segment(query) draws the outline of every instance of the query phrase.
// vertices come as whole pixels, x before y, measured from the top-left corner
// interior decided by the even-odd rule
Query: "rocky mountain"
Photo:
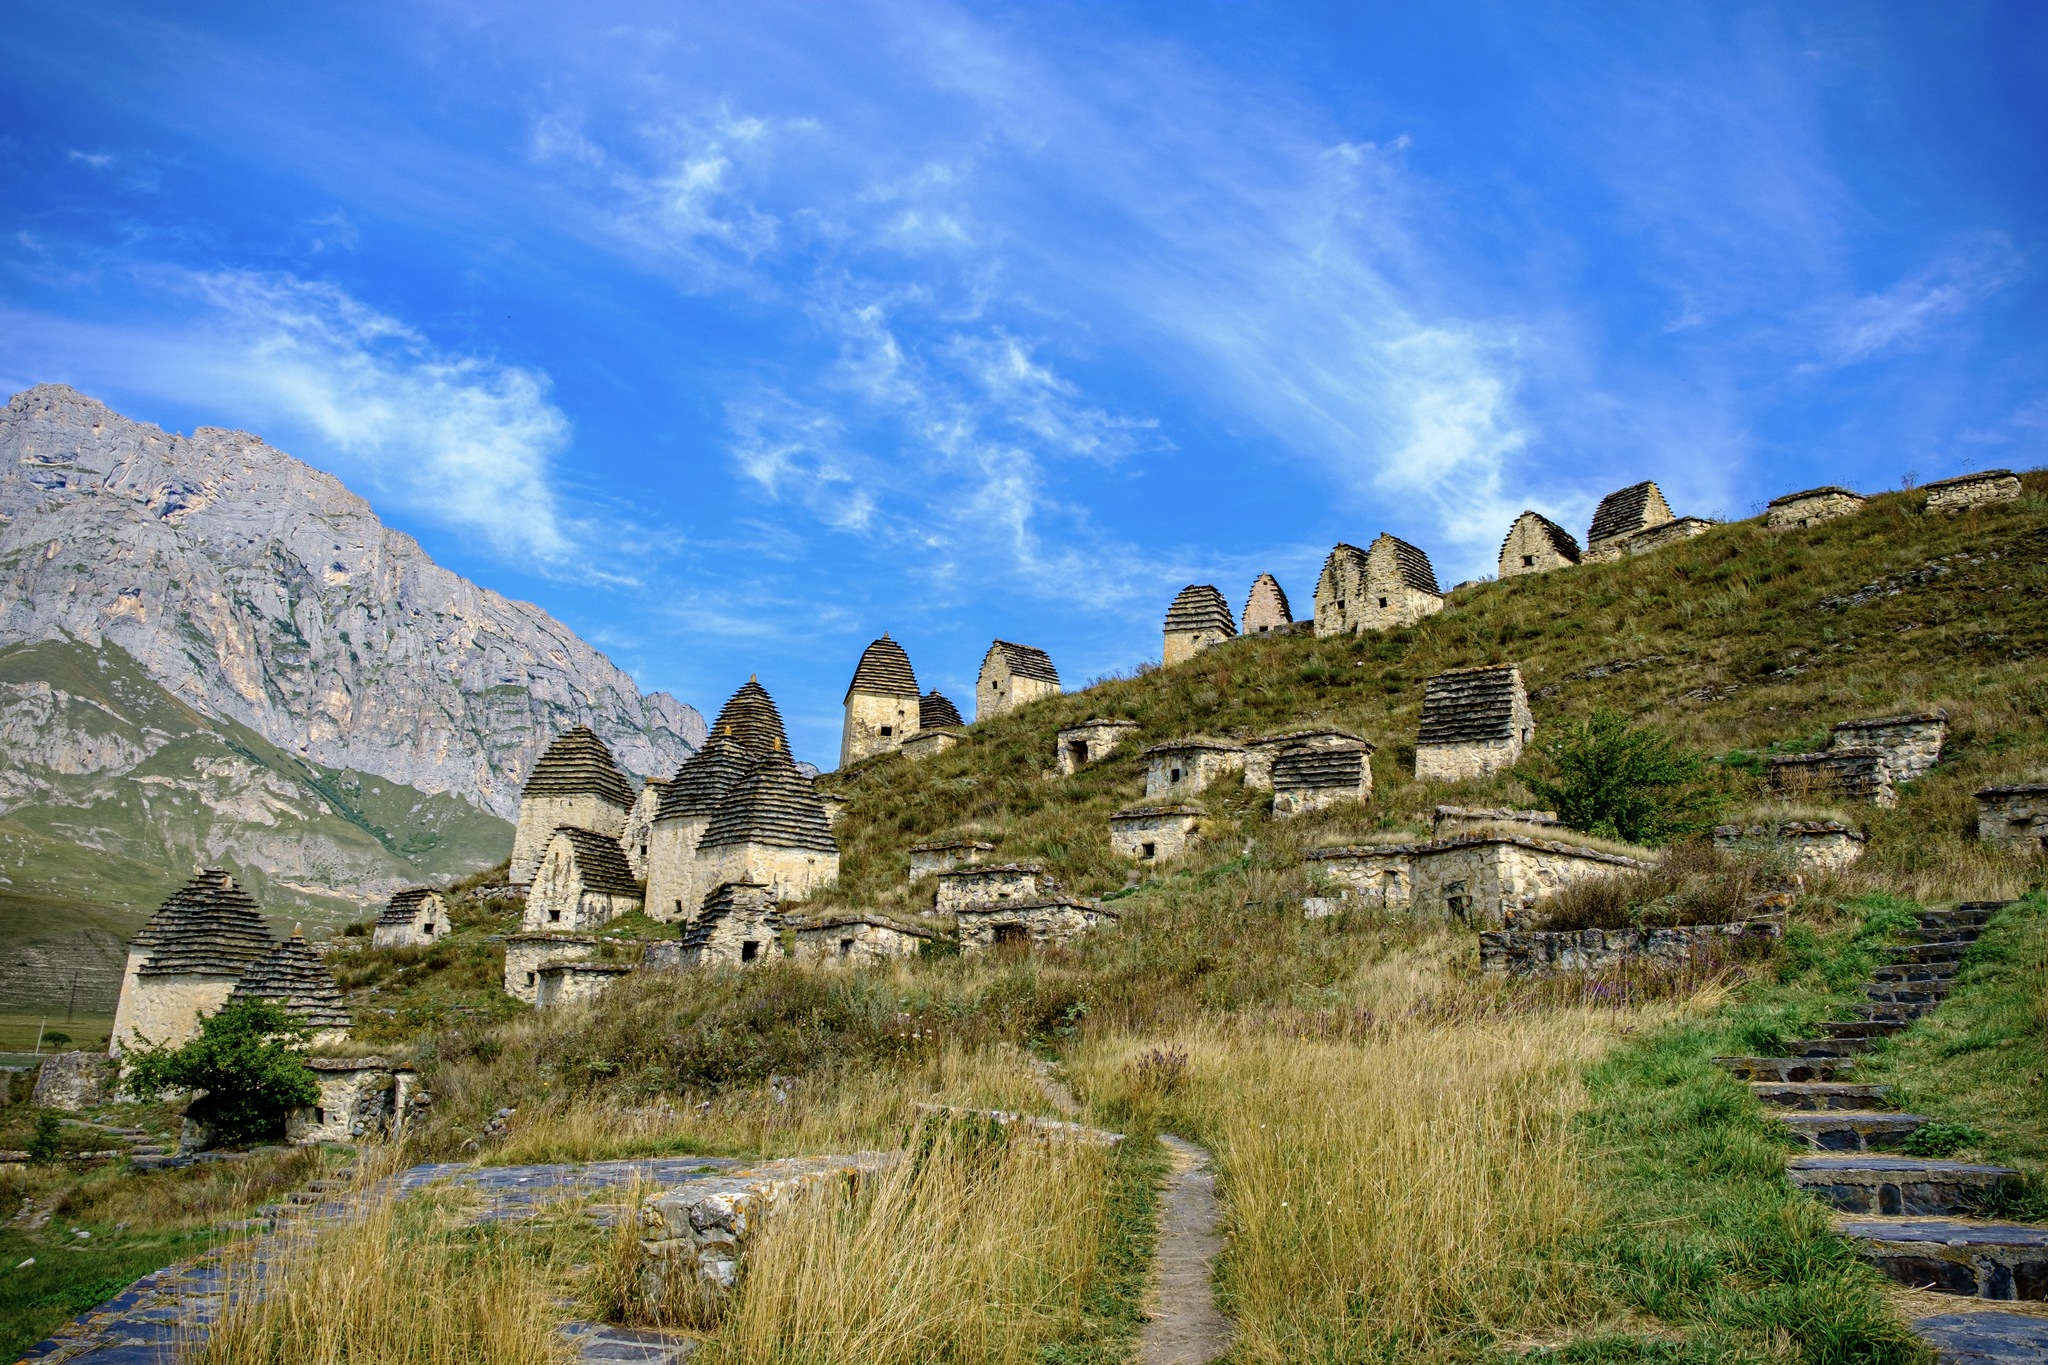
[[[665,693],[643,695],[627,675],[547,613],[478,586],[436,565],[411,538],[382,525],[367,503],[336,480],[242,432],[202,427],[188,438],[129,420],[67,387],[47,384],[14,396],[0,421],[0,644],[68,640],[93,648],[115,644],[170,695],[203,716],[235,722],[315,767],[375,775],[430,794],[451,793],[506,818],[514,815],[523,778],[555,732],[579,722],[594,728],[633,774],[667,774],[704,738],[703,717]]]

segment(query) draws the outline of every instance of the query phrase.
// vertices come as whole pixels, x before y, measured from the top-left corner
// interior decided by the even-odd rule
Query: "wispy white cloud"
[[[1832,364],[1847,365],[1923,346],[1949,325],[2019,276],[2023,260],[2004,237],[1987,237],[1948,253],[1879,293],[1851,298],[1820,309],[1816,315],[1821,331],[1819,349]]]

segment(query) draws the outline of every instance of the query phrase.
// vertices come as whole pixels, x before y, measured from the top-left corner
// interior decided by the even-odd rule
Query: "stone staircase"
[[[1837,1226],[1881,1272],[1909,1287],[1990,1300],[2048,1300],[2048,1227],[1980,1220],[1968,1215],[2018,1173],[2008,1168],[1904,1155],[1902,1149],[1910,1135],[1931,1120],[1890,1108],[1890,1087],[1855,1080],[1855,1058],[1869,1051],[1874,1039],[1903,1031],[1946,998],[1967,949],[2002,903],[1979,903],[1920,913],[1908,942],[1887,948],[1888,961],[1875,970],[1853,1019],[1823,1023],[1818,1038],[1795,1040],[1781,1057],[1719,1057],[1716,1062],[1747,1081],[1759,1100],[1815,1152],[1787,1162],[1788,1180],[1843,1212]],[[2028,1339],[2022,1349],[2048,1351],[2048,1319],[2022,1319],[2016,1330]],[[1929,1335],[1945,1359],[2005,1358],[1955,1355]],[[2048,1358],[2025,1353],[2011,1360]]]

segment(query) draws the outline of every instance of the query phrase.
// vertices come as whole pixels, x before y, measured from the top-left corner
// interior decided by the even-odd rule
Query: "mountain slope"
[[[133,422],[63,385],[45,385],[14,396],[0,422],[0,645],[55,640],[116,644],[165,690],[204,715],[236,723],[312,764],[373,774],[430,793],[452,793],[508,818],[516,813],[520,783],[555,732],[581,722],[598,731],[630,773],[670,773],[703,739],[703,717],[665,693],[643,696],[628,676],[545,612],[477,586],[434,564],[411,538],[383,526],[366,503],[332,478],[241,432],[202,427],[189,438]]]

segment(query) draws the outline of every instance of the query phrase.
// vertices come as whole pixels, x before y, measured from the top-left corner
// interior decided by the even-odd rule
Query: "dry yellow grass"
[[[1015,1365],[1040,1360],[1040,1347],[1075,1329],[1098,1259],[1109,1157],[1106,1147],[1016,1133],[983,1133],[975,1125],[933,1124],[912,1158],[849,1194],[844,1188],[815,1190],[767,1222],[749,1249],[746,1272],[724,1323],[702,1358],[709,1365],[928,1365],[931,1361]]]

